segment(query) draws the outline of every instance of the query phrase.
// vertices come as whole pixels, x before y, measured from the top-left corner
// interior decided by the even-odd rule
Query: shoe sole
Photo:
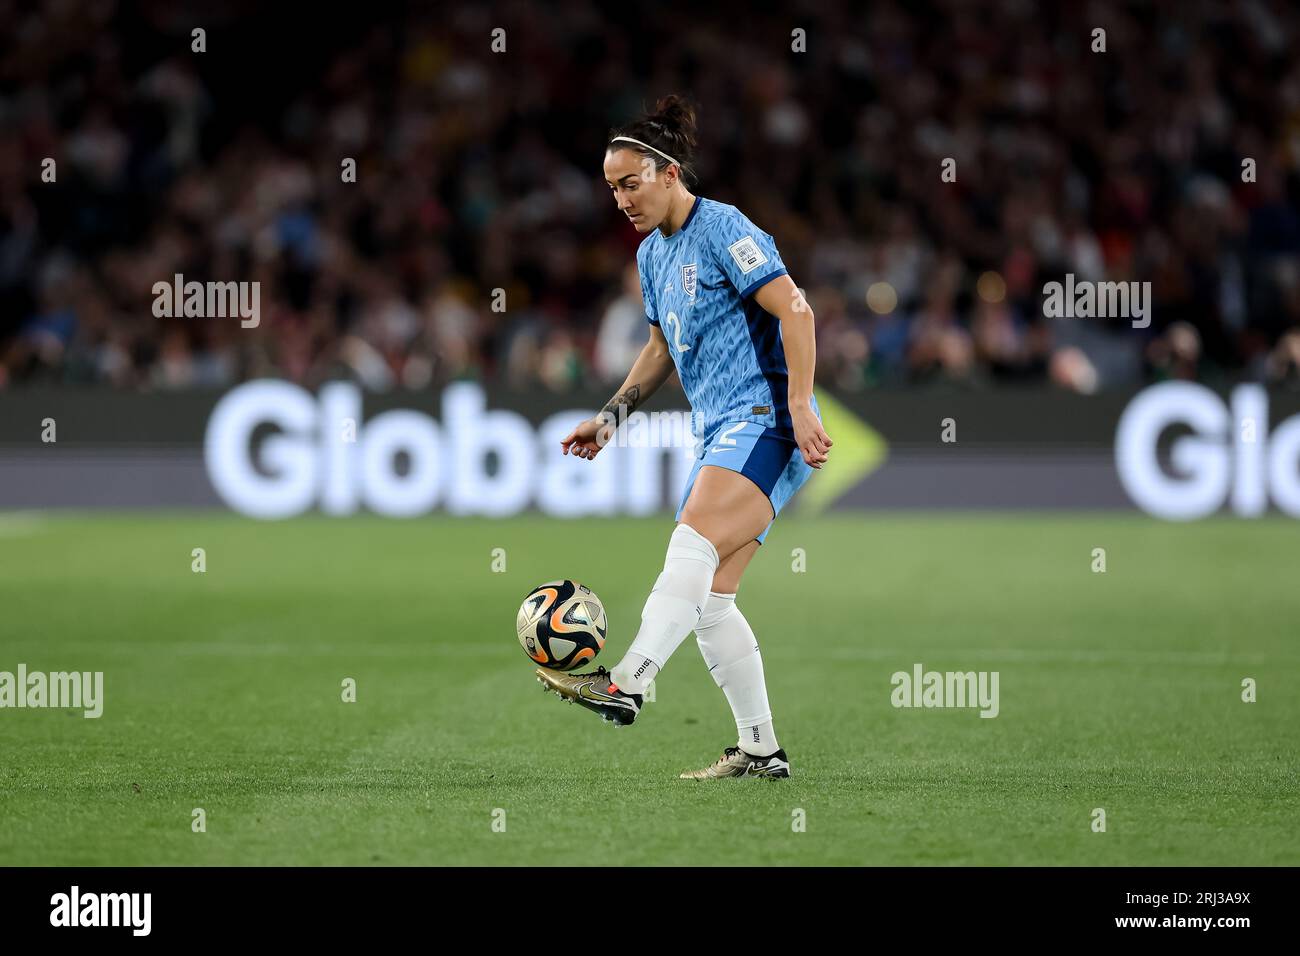
[[[733,779],[751,779],[782,780],[789,779],[791,775],[788,772],[779,774],[750,774],[719,776],[706,776],[702,777],[690,776],[680,777],[677,779],[690,780],[696,782],[706,782]]]
[[[771,773],[755,773],[731,774],[724,776],[685,776],[679,775],[679,779],[701,782],[729,779],[759,779],[780,780],[789,779],[791,775],[790,765],[787,764],[776,771]]]

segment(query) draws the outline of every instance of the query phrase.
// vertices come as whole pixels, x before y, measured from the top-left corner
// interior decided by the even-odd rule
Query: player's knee
[[[740,576],[734,569],[724,569],[720,568],[715,574],[710,588],[711,592],[733,594],[737,592]]]
[[[700,631],[704,631],[704,636],[701,646],[707,641],[708,631],[735,611],[735,594],[714,588],[715,593],[710,593],[696,627],[697,641],[701,641]]]
[[[689,526],[712,544],[718,555],[721,563],[755,537],[756,533],[752,534],[745,530],[729,527],[725,519],[720,519],[714,515],[703,513],[699,510],[683,510],[679,521]],[[725,590],[735,592],[737,580],[724,589],[716,586],[712,590]]]
[[[665,562],[665,569],[669,568],[675,559],[693,562],[702,562],[710,567],[715,574],[723,558],[717,544],[706,534],[683,518],[677,525],[670,537]]]
[[[683,509],[680,515],[679,524],[688,526],[697,533],[708,539],[717,547],[717,543],[714,539],[715,530],[712,526],[713,522],[704,510],[688,504]]]

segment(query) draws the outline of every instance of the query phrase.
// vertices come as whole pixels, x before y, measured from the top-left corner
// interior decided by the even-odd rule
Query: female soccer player
[[[686,779],[756,776],[788,778],[791,765],[774,732],[758,642],[735,601],[740,579],[783,505],[827,458],[832,442],[822,427],[813,388],[815,346],[813,313],[789,276],[773,240],[733,206],[693,195],[685,186],[696,144],[694,110],[678,96],[659,100],[655,112],[611,134],[604,160],[604,175],[619,208],[644,237],[636,256],[651,336],[619,391],[598,416],[579,425],[562,441],[564,452],[593,460],[628,413],[643,405],[675,368],[692,408],[692,421],[701,436],[662,569],[645,604],[640,629],[617,667],[574,676],[539,668],[536,674],[546,687],[620,725],[631,724],[640,711],[645,689],[692,629],[708,668],[732,707],[740,737],[713,765],[680,774]]]

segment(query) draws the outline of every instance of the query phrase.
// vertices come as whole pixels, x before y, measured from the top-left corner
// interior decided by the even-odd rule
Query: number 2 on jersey
[[[684,344],[681,340],[682,320],[677,316],[675,312],[670,311],[666,317],[666,321],[672,330],[673,342],[678,352],[683,352],[691,348],[689,344]]]

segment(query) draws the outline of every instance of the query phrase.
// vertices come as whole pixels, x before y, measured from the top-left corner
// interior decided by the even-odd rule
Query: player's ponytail
[[[674,163],[680,166],[683,183],[689,185],[696,180],[694,165],[697,143],[696,115],[693,106],[684,98],[674,93],[658,99],[654,111],[644,115],[633,122],[610,133],[608,149],[629,148],[652,160],[656,169],[663,169]]]

